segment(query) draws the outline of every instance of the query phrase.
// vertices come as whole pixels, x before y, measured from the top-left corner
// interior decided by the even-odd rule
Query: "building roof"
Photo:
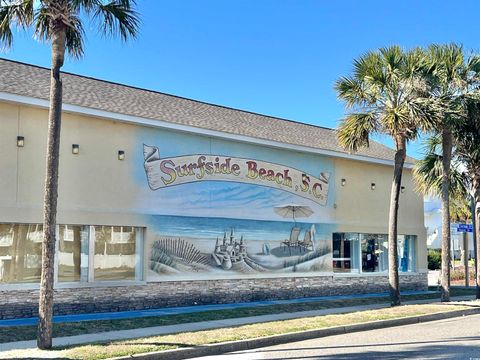
[[[78,106],[176,124],[249,137],[347,154],[349,153],[339,145],[334,129],[316,126],[274,117],[202,102],[158,92],[124,85],[69,73],[63,73],[63,103]],[[49,99],[50,69],[4,59],[0,59],[0,92],[46,100]],[[356,154],[374,159],[387,160],[394,160],[394,150],[371,140],[370,147],[359,150]],[[414,159],[408,157],[406,162],[413,163]]]

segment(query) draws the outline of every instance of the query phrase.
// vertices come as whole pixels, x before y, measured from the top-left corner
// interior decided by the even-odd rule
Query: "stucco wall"
[[[143,154],[138,139],[154,138],[160,132],[171,134],[172,138],[191,139],[206,147],[225,146],[225,141],[202,136],[158,129],[73,114],[64,114],[60,155],[59,205],[57,221],[62,224],[97,225],[125,225],[145,227],[144,257],[148,259],[150,246],[156,236],[148,227],[145,215],[155,214],[148,200],[150,190],[145,180],[145,175],[138,172],[143,166]],[[96,302],[97,297],[117,296],[120,292],[127,292],[126,298],[135,297],[126,307],[145,307],[187,304],[181,298],[186,296],[204,301],[246,301],[250,299],[325,295],[347,291],[376,292],[387,289],[385,275],[343,277],[324,275],[317,277],[303,277],[292,274],[292,278],[247,279],[213,280],[195,284],[188,282],[158,282],[139,285],[133,288],[113,287],[111,291],[105,289],[83,288],[77,291],[59,289],[57,299],[64,302],[59,308],[68,309],[67,303],[75,302],[73,295]],[[47,111],[39,108],[0,103],[0,199],[0,223],[42,223],[42,211],[47,123]],[[392,170],[390,166],[295,152],[295,156],[302,158],[306,161],[333,164],[331,183],[332,190],[329,195],[328,222],[334,223],[338,232],[387,233],[387,226]],[[405,169],[403,183],[407,191],[401,194],[399,234],[417,235],[416,252],[416,269],[421,274],[402,276],[403,281],[410,281],[410,288],[425,288],[426,254],[423,201],[413,190],[411,170]],[[250,145],[266,153],[289,154],[293,151]],[[2,291],[0,295],[0,304],[16,299],[15,292]],[[31,302],[36,302],[36,290],[17,294]],[[25,146],[19,149],[16,145],[17,134],[25,137]],[[80,144],[80,155],[72,155],[71,144]],[[125,161],[117,160],[118,149],[126,152]],[[147,300],[139,302],[134,293],[143,294]],[[185,142],[178,142],[177,152],[182,153]],[[232,142],[231,148],[242,148],[242,143]],[[370,189],[371,182],[376,184],[375,190]],[[228,293],[232,287],[241,290]],[[346,180],[345,186],[341,186],[341,178]],[[147,274],[148,260],[143,273]],[[147,199],[141,203],[137,199]]]
[[[392,167],[342,159],[335,159],[336,175],[336,192],[335,197],[336,207],[335,216],[339,226],[338,231],[373,233],[387,233],[391,188],[393,177],[393,171]],[[398,234],[417,235],[417,270],[422,271],[427,269],[426,250],[425,240],[426,234],[424,222],[423,197],[414,191],[414,187],[411,169],[403,169],[402,184],[406,191],[400,194]],[[346,180],[345,186],[341,186],[341,178]],[[375,183],[375,190],[371,190],[371,183]]]

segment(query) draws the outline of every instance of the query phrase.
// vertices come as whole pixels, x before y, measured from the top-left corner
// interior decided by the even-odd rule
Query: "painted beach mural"
[[[147,144],[143,148],[144,172],[152,206],[163,203],[149,218],[149,229],[154,235],[150,236],[148,262],[148,280],[216,278],[220,277],[271,274],[294,274],[332,271],[332,260],[331,237],[333,232],[331,190],[330,180],[334,167],[326,160],[313,162],[297,153],[264,150],[260,147],[243,145],[239,148],[223,148],[218,140],[214,144],[210,143],[207,151],[197,151],[203,147],[192,146],[190,152],[180,154],[162,153],[163,147]]]
[[[157,274],[171,276],[183,276],[187,274],[201,276],[235,274],[315,272],[331,271],[331,250],[330,243],[325,235],[317,234],[317,229],[330,227],[321,224],[247,220],[238,219],[166,216],[154,216],[153,228],[158,235],[152,245],[150,257],[150,270]]]

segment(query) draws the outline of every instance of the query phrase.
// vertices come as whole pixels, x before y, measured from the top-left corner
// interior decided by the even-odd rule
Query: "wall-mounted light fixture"
[[[405,191],[405,186],[401,186],[401,193],[404,193]]]
[[[79,144],[72,144],[72,154],[76,154],[75,155],[79,154]]]
[[[22,136],[17,136],[17,147],[24,147],[24,137]]]
[[[371,183],[371,190],[375,190],[376,186],[376,184],[375,183]]]
[[[346,180],[347,179],[343,178],[341,180],[341,186],[345,186],[346,184]]]
[[[125,151],[121,150],[119,150],[118,153],[118,160],[124,160],[125,158]]]

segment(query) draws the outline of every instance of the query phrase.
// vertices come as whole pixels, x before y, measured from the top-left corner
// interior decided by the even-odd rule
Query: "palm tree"
[[[480,101],[478,89],[472,88],[473,96],[468,94],[462,97],[459,103],[462,108],[463,120],[456,122],[452,128],[452,136],[455,146],[452,153],[453,161],[449,172],[450,190],[450,204],[449,208],[452,220],[456,217],[468,218],[465,200],[472,196],[475,204],[474,214],[475,218],[475,230],[477,242],[476,265],[476,298],[480,300],[480,252],[478,244],[480,237]],[[440,195],[442,190],[443,166],[441,145],[443,141],[438,134],[427,140],[425,158],[417,162],[414,171],[414,178],[418,188],[422,193],[436,196]]]
[[[403,167],[406,156],[406,148],[407,142],[416,138],[419,130],[428,128],[432,125],[437,114],[430,98],[424,97],[425,85],[420,75],[426,55],[420,50],[416,49],[405,53],[399,46],[393,46],[366,53],[354,62],[353,76],[340,78],[335,86],[339,98],[344,101],[349,112],[341,121],[337,133],[340,144],[350,151],[355,152],[361,147],[368,146],[370,136],[377,133],[389,135],[393,140],[396,148],[394,166],[394,172],[391,191],[389,219],[388,241],[389,245],[389,281],[391,304],[395,306],[400,304],[400,296],[398,272],[397,230],[399,199]]]
[[[436,127],[436,132],[441,136],[442,144],[442,171],[441,190],[442,214],[442,238],[441,301],[450,301],[450,216],[449,209],[450,177],[453,143],[453,127],[464,119],[462,102],[465,95],[474,89],[479,80],[480,64],[478,57],[474,56],[467,59],[464,55],[462,47],[456,44],[448,45],[433,45],[429,47],[426,76],[429,86],[430,96],[442,102],[443,106],[442,116],[439,117]]]
[[[35,37],[51,44],[52,56],[48,129],[44,207],[44,219],[42,253],[42,272],[40,285],[39,308],[39,320],[37,342],[38,347],[42,349],[49,349],[52,345],[52,328],[55,238],[58,186],[59,148],[60,140],[62,95],[62,83],[60,71],[63,65],[66,52],[75,59],[83,56],[83,45],[84,33],[82,16],[91,17],[106,35],[114,35],[119,34],[123,41],[136,36],[138,30],[139,20],[138,15],[134,10],[135,0],[112,0],[108,2],[101,0],[0,0],[0,39],[6,47],[11,47],[13,39],[12,27],[16,26],[26,30],[33,29]]]
[[[459,159],[465,166],[471,192],[475,205],[474,213],[475,219],[475,229],[477,245],[476,250],[476,298],[480,299],[480,216],[480,98],[468,97],[465,102],[466,112],[466,120],[455,127],[453,132],[456,142],[456,152]]]
[[[414,180],[417,191],[422,194],[437,197],[441,197],[443,174],[442,141],[441,136],[437,134],[432,136],[425,141],[424,154],[424,158],[416,162],[414,169]],[[453,149],[451,167],[449,173],[449,181],[450,185],[449,192],[449,207],[450,221],[465,222],[471,219],[470,206],[469,208],[468,180],[464,170],[464,166],[457,156],[456,148]],[[468,278],[468,261],[465,267],[465,277]],[[466,240],[466,233],[464,233],[464,251]],[[464,252],[463,259],[468,255]]]

